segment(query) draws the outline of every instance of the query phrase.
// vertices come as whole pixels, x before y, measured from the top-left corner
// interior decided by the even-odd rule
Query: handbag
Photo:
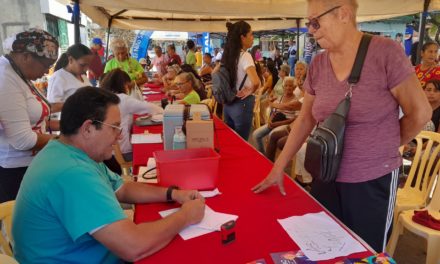
[[[285,114],[281,112],[277,111],[274,111],[276,112],[272,112],[274,113],[272,114],[270,119],[272,123],[275,122],[277,122],[287,120],[287,118]]]
[[[352,94],[352,89],[359,80],[363,65],[372,36],[365,33],[362,37],[351,73],[348,80],[349,88],[343,100],[339,103],[334,112],[321,123],[317,125],[316,130],[312,133],[307,141],[307,145],[304,165],[306,169],[314,178],[326,183],[334,182],[338,174],[340,162],[342,157],[345,130],[346,126],[346,118],[349,112]]]

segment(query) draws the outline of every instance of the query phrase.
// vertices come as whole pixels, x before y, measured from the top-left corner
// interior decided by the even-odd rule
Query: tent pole
[[[79,0],[74,0],[73,14],[74,32],[74,43],[77,44],[81,43],[80,34],[80,13]]]
[[[108,23],[107,35],[106,46],[106,61],[107,61],[109,54],[108,52],[110,44],[109,41],[110,33],[112,22],[115,17],[120,15],[127,11],[127,9],[124,9],[111,16],[110,17]]]
[[[300,29],[300,20],[302,19],[298,18],[297,17],[296,22],[297,31],[296,34],[297,32],[296,41],[297,48],[296,57],[296,61],[299,61],[299,45]]]
[[[421,51],[424,40],[426,29],[425,30],[426,24],[426,17],[427,19],[429,5],[431,0],[425,0],[424,3],[424,7],[423,12],[420,19],[419,38],[419,43],[417,49],[417,56],[416,65],[419,64],[420,64],[421,58]]]
[[[109,48],[110,44],[109,42],[111,26],[113,18],[113,16],[111,16],[108,22],[107,34],[106,47],[106,56],[105,61],[109,60],[108,59],[109,53]]]

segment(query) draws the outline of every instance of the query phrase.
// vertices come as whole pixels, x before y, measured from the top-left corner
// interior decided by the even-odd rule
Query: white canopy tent
[[[297,19],[306,18],[306,0],[175,0],[146,1],[134,0],[78,0],[81,10],[96,23],[104,27],[108,26],[125,29],[138,29],[197,32],[226,32],[225,22],[230,21],[244,20],[251,24],[253,31],[291,28],[297,26]],[[359,4],[358,17],[358,22],[382,19],[410,14],[419,13],[423,11],[425,0],[358,0]],[[429,10],[440,10],[440,0],[431,0]],[[58,0],[65,3],[69,1],[66,0]]]

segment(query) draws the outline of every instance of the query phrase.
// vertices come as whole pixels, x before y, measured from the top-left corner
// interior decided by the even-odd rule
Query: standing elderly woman
[[[314,197],[362,238],[378,252],[383,252],[391,225],[398,175],[398,169],[401,164],[401,157],[397,149],[415,137],[430,118],[432,111],[413,69],[400,46],[392,40],[373,35],[365,60],[360,80],[353,89],[349,114],[346,123],[344,150],[336,182],[325,184],[314,178],[311,192]],[[308,0],[308,30],[325,51],[315,57],[309,69],[304,86],[306,92],[300,115],[294,122],[285,146],[269,175],[252,190],[258,193],[273,185],[278,185],[281,193],[285,195],[283,180],[284,168],[299,149],[316,124],[329,116],[344,97],[348,89],[347,78],[350,74],[363,33],[356,29],[356,13],[358,5],[356,0]],[[399,121],[399,106],[403,109],[404,115]]]
[[[253,58],[250,53],[246,51],[252,46],[254,37],[250,25],[244,21],[240,21],[233,24],[229,22],[226,24],[228,31],[224,50],[221,61],[222,65],[226,67],[231,78],[232,86],[237,90],[237,97],[235,101],[224,106],[224,119],[227,125],[237,132],[243,139],[247,140],[249,136],[252,125],[253,109],[255,102],[254,91],[260,86],[260,80],[257,74]],[[245,82],[241,90],[238,88],[247,74]]]
[[[37,29],[30,29],[15,36],[10,54],[0,57],[0,176],[0,203],[15,199],[25,171],[35,155],[53,136],[46,133],[46,119],[51,111],[58,111],[62,108],[60,104],[51,105],[39,92],[33,85],[31,81],[42,77],[55,62],[58,56],[58,43],[56,39],[45,31]]]
[[[197,85],[197,81],[193,73],[189,72],[182,72],[177,76],[175,80],[175,84],[179,89],[180,93],[176,94],[176,98],[177,98],[179,103],[188,105],[193,104],[197,104],[201,102],[199,95],[195,90],[195,86]]]
[[[133,58],[129,57],[127,44],[124,40],[120,39],[114,39],[111,43],[111,47],[114,57],[114,58],[108,61],[105,66],[104,73],[106,73],[114,69],[119,68],[127,73],[132,81],[130,89],[136,86],[134,85],[140,86],[147,82],[148,80],[147,76],[146,76],[143,68],[137,60]]]
[[[89,66],[94,56],[91,50],[83,44],[76,44],[69,47],[66,52],[62,54],[55,65],[54,74],[49,78],[48,85],[48,90],[47,97],[50,102],[63,102],[79,88],[87,86],[92,86],[86,74]]]

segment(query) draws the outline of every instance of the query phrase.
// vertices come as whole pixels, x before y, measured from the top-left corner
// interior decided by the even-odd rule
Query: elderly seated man
[[[118,104],[120,100],[116,95],[103,89],[86,87],[80,89],[67,99],[62,110],[61,124],[61,136],[57,139],[51,140],[45,148],[39,152],[27,170],[18,195],[14,212],[12,233],[15,241],[14,249],[16,259],[21,263],[123,263],[122,260],[133,261],[146,257],[166,246],[178,232],[187,226],[200,222],[204,214],[204,200],[196,190],[179,190],[174,187],[167,188],[132,182],[123,182],[121,177],[111,172],[102,162],[112,156],[112,146],[121,136],[121,119]],[[137,225],[128,219],[121,208],[118,202],[135,203],[160,202],[175,201],[182,205],[179,211],[162,219]]]

